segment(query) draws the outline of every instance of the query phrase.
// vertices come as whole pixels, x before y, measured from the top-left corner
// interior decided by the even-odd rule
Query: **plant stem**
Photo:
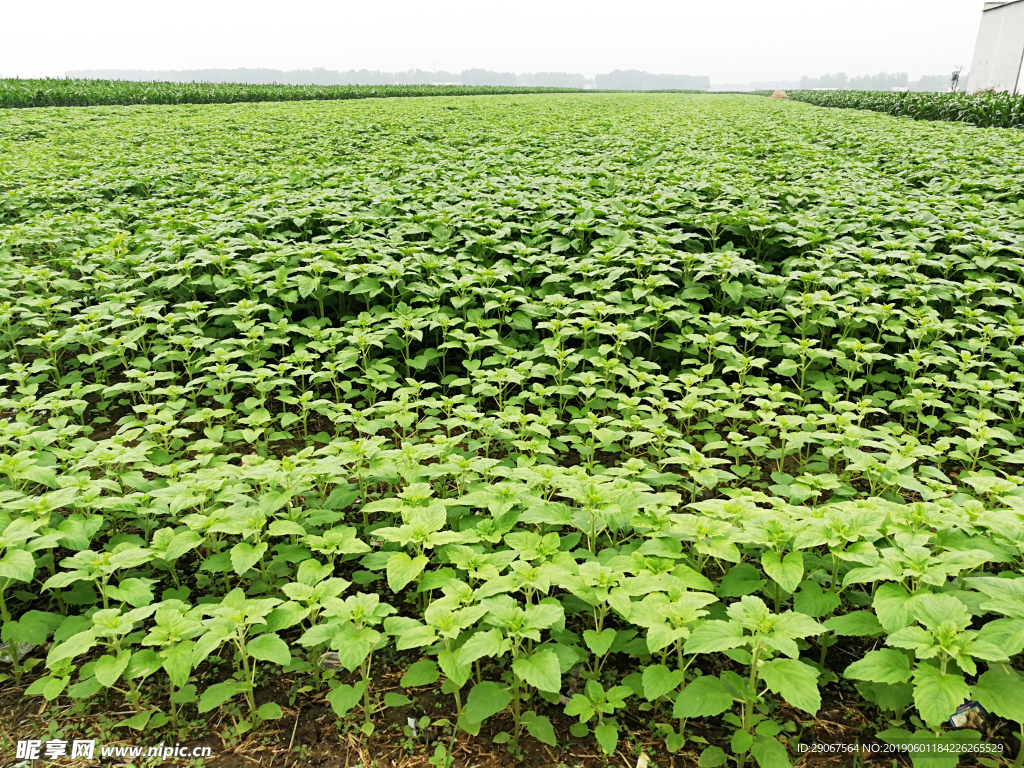
[[[750,671],[748,696],[743,705],[742,727],[745,732],[749,734],[751,729],[751,722],[753,714],[754,700],[757,690],[758,668],[760,649],[760,645],[754,645],[752,652],[751,668]],[[746,753],[737,756],[737,764],[738,768],[744,768],[746,757]]]
[[[514,730],[516,741],[520,738],[521,731],[520,708],[519,679],[513,674],[513,695],[512,699],[513,703],[513,711],[515,728]]]
[[[3,586],[0,586],[0,616],[4,623],[11,621],[11,616],[4,597],[4,593],[11,580],[12,579],[7,579]]]

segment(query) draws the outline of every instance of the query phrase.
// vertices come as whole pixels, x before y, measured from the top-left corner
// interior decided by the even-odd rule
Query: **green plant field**
[[[918,768],[951,768],[980,741],[1002,751],[977,764],[1013,764],[1024,726],[1024,400],[1024,186],[1024,134],[729,96],[585,94],[250,105],[22,110],[0,114],[0,602],[3,641],[28,644],[21,660],[7,656],[0,696],[65,719],[129,711],[120,724],[170,741],[214,729],[228,746],[276,720],[285,745],[303,707],[374,748],[405,738],[410,751],[448,767],[458,744],[485,744],[508,760],[589,751],[620,765],[644,744],[656,763],[784,767],[837,732],[814,718],[839,702],[858,711],[858,738],[906,747],[934,739],[944,753],[913,755]],[[945,721],[969,698],[990,712],[988,728],[953,730]]]
[[[229,103],[342,100],[371,98],[574,92],[576,89],[535,87],[407,85],[373,86],[276,85],[232,83],[198,83],[140,82],[113,80],[83,80],[70,79],[0,79],[0,108],[68,107],[130,105],[224,104]]]
[[[963,122],[982,127],[1015,128],[1024,128],[1024,95],[1013,95],[1006,93],[902,93],[867,91],[797,91],[788,92],[790,99],[827,107],[872,110],[895,116],[903,116],[921,120]]]

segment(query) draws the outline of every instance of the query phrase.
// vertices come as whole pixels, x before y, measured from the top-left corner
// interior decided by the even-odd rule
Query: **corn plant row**
[[[793,100],[825,107],[876,111],[894,116],[907,117],[917,120],[960,122],[987,128],[1024,128],[1024,95],[1015,95],[1007,93],[930,93],[851,91],[791,91],[787,94]]]
[[[91,106],[139,105],[221,104],[247,102],[277,102],[339,100],[372,98],[532,93],[576,92],[580,89],[518,86],[397,85],[297,85],[218,83],[137,82],[130,81],[54,78],[50,79],[0,79],[0,108],[78,107]]]
[[[1024,496],[1023,405],[1024,137],[733,97],[600,94],[14,113],[0,115],[0,607],[6,683],[73,716],[129,709],[128,727],[187,735],[198,721],[228,722],[235,738],[305,703],[331,707],[339,725],[374,739],[384,711],[429,692],[448,704],[429,724],[456,740],[491,737],[515,751],[582,738],[609,757],[639,728],[704,765],[790,766],[828,695],[853,700],[884,742],[969,745],[989,736],[946,723],[964,701],[978,701],[1002,726],[1004,758],[1018,754],[1024,726]],[[399,667],[404,694],[379,689],[378,671]],[[949,752],[921,765],[956,766]]]

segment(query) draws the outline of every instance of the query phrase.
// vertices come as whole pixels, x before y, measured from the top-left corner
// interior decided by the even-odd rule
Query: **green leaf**
[[[259,660],[272,662],[284,667],[290,665],[292,658],[288,646],[276,633],[266,633],[255,638],[246,645],[246,652],[252,657]]]
[[[544,646],[551,649],[559,659],[560,669],[561,674],[568,674],[579,662],[585,662],[588,658],[586,652],[578,646],[573,645],[571,646],[559,643],[555,643]]]
[[[588,648],[597,656],[604,656],[608,651],[614,642],[617,633],[615,629],[606,629],[599,633],[594,630],[587,630],[583,631],[583,638]]]
[[[568,250],[572,245],[572,241],[565,237],[560,236],[552,238],[550,245],[550,249],[552,253],[558,253],[561,251]]]
[[[396,645],[396,650],[406,650],[431,645],[437,640],[436,632],[431,628],[424,625],[417,624],[414,626],[410,625],[408,628],[398,634]],[[398,621],[395,619],[387,619],[384,627],[389,628],[388,622]]]
[[[702,676],[687,684],[677,696],[673,710],[673,717],[678,719],[687,718],[702,718],[716,716],[732,708],[733,704],[733,696],[727,692],[722,682],[719,678],[711,676]]]
[[[333,711],[339,718],[343,717],[354,707],[359,703],[366,687],[366,682],[359,682],[353,686],[351,685],[339,685],[327,694],[326,699],[331,706]]]
[[[926,664],[920,664],[914,673],[914,700],[919,714],[929,728],[937,728],[948,719],[962,703],[970,698],[971,690],[961,675],[948,673],[943,675],[939,669]]]
[[[744,284],[738,281],[723,282],[721,286],[723,290],[733,302],[739,304],[743,297]]]
[[[685,735],[673,732],[668,732],[665,737],[665,746],[668,752],[673,753],[673,754],[678,752],[686,745],[687,739]]]
[[[803,558],[801,552],[792,552],[786,555],[782,561],[774,551],[768,551],[762,557],[761,561],[763,569],[768,576],[781,586],[783,590],[789,593],[795,592],[803,577],[804,569]]]
[[[216,708],[239,692],[240,688],[239,684],[234,681],[229,681],[216,684],[207,689],[201,694],[198,706],[198,713],[203,714]]]
[[[759,675],[771,691],[782,696],[789,704],[813,715],[817,713],[821,705],[821,699],[817,684],[818,672],[807,664],[793,659],[776,659],[765,663],[760,670]]]
[[[843,675],[852,679],[895,684],[904,683],[911,679],[910,663],[906,655],[896,649],[883,649],[876,651],[870,651],[862,660],[849,665]]]
[[[283,716],[283,712],[280,706],[274,702],[269,702],[260,706],[257,710],[256,714],[259,719],[263,721],[274,720],[279,719]]]
[[[823,626],[840,636],[871,637],[884,635],[885,631],[875,615],[868,611],[857,611],[841,616],[837,616],[824,622]]]
[[[98,682],[106,687],[110,687],[116,683],[120,678],[127,666],[131,655],[129,651],[123,650],[116,657],[109,655],[104,655],[97,660],[94,667],[94,674]]]
[[[34,681],[24,692],[28,695],[42,695],[47,701],[51,701],[60,696],[68,684],[70,678],[66,676],[44,676]],[[90,682],[94,684],[94,692],[102,688],[96,680],[90,677],[87,681],[77,684],[81,686],[87,686]]]
[[[670,670],[664,665],[657,664],[646,667],[643,673],[643,683],[644,695],[649,701],[653,701],[675,689],[684,678],[684,673],[680,670]]]
[[[786,747],[775,738],[770,736],[758,735],[750,748],[751,753],[760,768],[791,768],[792,764],[789,759]]]
[[[785,377],[793,377],[800,371],[798,364],[792,360],[785,360],[774,368],[774,372]]]
[[[460,662],[467,665],[483,657],[500,656],[511,648],[511,643],[505,639],[498,628],[483,632],[476,632],[467,640],[460,650],[459,655]]]
[[[720,768],[726,764],[728,760],[727,753],[719,747],[707,747],[701,754],[698,761],[699,768]]]
[[[94,631],[90,629],[75,634],[62,643],[51,648],[46,661],[46,666],[52,668],[57,661],[73,658],[88,651],[95,646],[96,642]]]
[[[125,679],[134,680],[143,679],[151,675],[161,668],[161,656],[154,649],[143,649],[132,653],[127,667],[124,673]]]
[[[127,603],[135,607],[142,607],[150,604],[154,596],[148,582],[137,578],[129,578],[121,581],[116,587],[108,586],[106,592],[108,596],[123,603]]]
[[[737,755],[744,754],[748,752],[753,744],[753,736],[742,730],[736,730],[733,735],[730,742],[731,751]]]
[[[594,714],[594,710],[592,702],[586,696],[579,694],[574,694],[570,700],[566,705],[564,711],[567,716],[578,716],[583,724],[590,719]]]
[[[884,583],[877,587],[872,605],[876,615],[886,632],[891,634],[913,623],[916,603],[914,596],[910,595],[902,585],[893,583]]]
[[[193,654],[194,644],[190,641],[182,641],[161,651],[162,665],[172,682],[179,688],[186,684],[193,668]]]
[[[274,520],[270,525],[267,530],[268,535],[275,536],[289,536],[293,535],[300,536],[304,536],[308,533],[301,525],[292,521],[284,520]]]
[[[422,573],[429,561],[426,556],[421,555],[413,559],[406,553],[394,553],[388,560],[386,570],[389,588],[396,593],[400,591]]]
[[[1024,677],[1006,665],[992,665],[987,672],[981,675],[977,682],[972,688],[972,696],[988,711],[998,716],[1024,725]]]
[[[135,730],[143,730],[149,723],[154,714],[159,711],[154,708],[141,711],[137,713],[133,716],[119,723],[116,727],[123,725]]]
[[[689,631],[685,627],[673,628],[666,624],[653,624],[648,627],[646,642],[646,646],[648,651],[653,654],[669,646],[678,641],[683,640],[689,635]]]
[[[794,595],[794,609],[813,618],[819,618],[827,615],[836,609],[841,602],[841,598],[835,592],[824,592],[817,582],[807,580],[801,583],[799,591]]]
[[[561,675],[559,661],[555,653],[547,648],[542,648],[530,656],[517,658],[512,665],[513,671],[517,676],[539,690],[554,693],[559,693],[561,688]]]
[[[1024,652],[1024,620],[1014,619],[998,619],[986,622],[979,632],[977,640],[983,642],[990,643],[1002,649],[1007,656],[1014,656]]]
[[[255,565],[264,555],[268,547],[266,542],[254,546],[246,542],[242,542],[235,545],[230,552],[230,557],[233,570],[239,576],[243,575]]]
[[[92,625],[92,621],[89,617],[80,615],[72,615],[64,618],[58,625],[54,632],[53,639],[55,643],[61,643],[82,632],[89,631]]]
[[[336,630],[330,642],[330,646],[337,652],[339,663],[346,669],[353,671],[359,667],[380,641],[383,635],[370,627],[357,628],[350,622],[346,622]]]
[[[511,695],[507,687],[494,682],[486,681],[474,686],[467,699],[464,713],[469,721],[475,723],[481,723],[489,717],[505,709],[511,701]]]
[[[366,682],[359,682],[354,685],[340,685],[327,694],[327,700],[335,715],[341,718],[345,717],[351,709],[357,705],[367,687]]]
[[[610,755],[614,754],[617,746],[618,738],[618,731],[616,725],[606,724],[596,726],[593,730],[594,735],[600,747],[606,754]]]
[[[549,718],[545,716],[536,716],[527,726],[527,730],[530,734],[539,741],[550,746],[556,746],[557,742],[553,727]]]
[[[525,609],[525,617],[524,626],[533,629],[549,629],[560,622],[564,622],[564,608],[559,604],[553,604],[549,598],[537,605],[527,605]]]
[[[461,688],[468,680],[472,672],[472,664],[461,662],[461,654],[452,652],[445,650],[438,653],[438,663],[445,675],[457,688]]]
[[[470,720],[465,713],[462,716],[458,718],[457,723],[458,728],[474,736],[478,735],[481,727],[481,723]]]
[[[766,583],[758,570],[748,563],[741,563],[732,567],[721,580],[717,593],[719,597],[741,597],[753,594],[761,589]]]
[[[913,685],[908,683],[896,684],[861,682],[857,686],[858,691],[868,700],[878,705],[883,711],[898,712],[908,707],[913,701]]]
[[[384,698],[384,705],[387,707],[401,707],[412,703],[412,700],[405,696],[394,692],[386,692]]]
[[[43,589],[59,589],[75,583],[79,581],[88,580],[88,574],[84,571],[73,570],[75,571],[60,571],[46,580],[42,585]]]
[[[25,550],[17,549],[9,549],[0,561],[0,579],[9,579],[13,581],[27,583],[32,581],[36,568],[34,559],[31,553]]]
[[[440,675],[437,665],[434,661],[428,660],[422,660],[411,665],[400,680],[400,685],[404,688],[417,687],[431,685],[439,679]]]
[[[45,643],[48,636],[59,623],[59,617],[40,611],[27,611],[20,619],[5,622],[0,630],[0,641],[11,643],[28,643],[39,646]]]
[[[916,596],[916,604],[914,608],[914,618],[930,630],[935,630],[945,622],[950,621],[960,628],[967,628],[973,619],[971,613],[963,603],[951,594],[941,594],[919,593]]]
[[[747,641],[743,634],[743,627],[737,622],[732,622],[713,620],[704,623],[691,632],[690,638],[685,642],[684,649],[685,654],[700,654],[715,653],[746,645]]]
[[[198,699],[196,692],[196,686],[193,684],[187,684],[172,694],[170,698],[175,704],[182,704],[195,703]]]
[[[632,603],[629,593],[624,589],[616,587],[610,591],[607,604],[624,617],[628,619],[631,614],[632,608]]]
[[[711,296],[711,293],[705,288],[697,285],[686,288],[682,293],[681,296],[684,300],[695,300],[699,301],[707,298]]]
[[[808,616],[797,612],[787,611],[778,616],[774,623],[774,627],[771,634],[774,639],[783,638],[793,639],[819,635],[826,631],[823,626]]]

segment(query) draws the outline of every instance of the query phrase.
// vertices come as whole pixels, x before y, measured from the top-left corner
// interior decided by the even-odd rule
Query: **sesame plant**
[[[700,766],[791,766],[837,699],[860,711],[868,737],[896,744],[992,742],[1021,766],[1024,680],[1024,318],[1024,138],[1020,132],[810,108],[752,97],[667,94],[526,94],[405,100],[3,111],[0,128],[0,682],[78,718],[123,712],[125,729],[280,738],[309,706],[348,737],[380,746],[394,736],[448,766],[468,741],[546,760],[563,746],[617,759],[637,735]],[[959,730],[949,720],[967,700],[986,708],[987,724]],[[923,767],[955,766],[956,756],[912,756]]]

